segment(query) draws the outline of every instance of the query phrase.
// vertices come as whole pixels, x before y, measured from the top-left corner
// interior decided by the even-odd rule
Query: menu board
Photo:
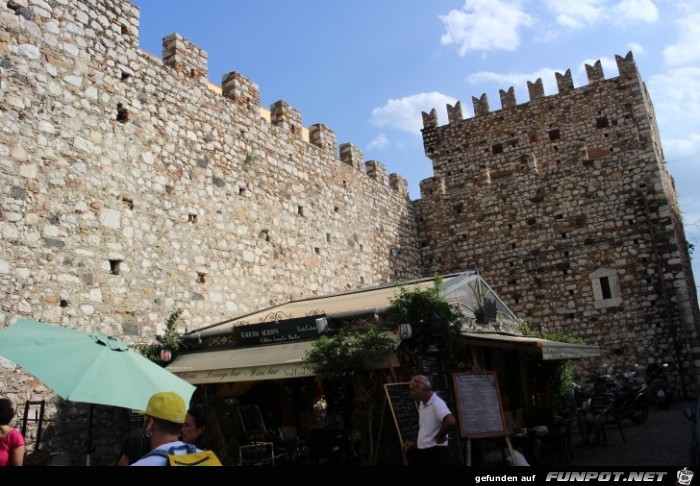
[[[492,371],[479,372],[457,373],[452,374],[455,393],[456,406],[458,413],[460,432],[461,437],[468,439],[487,437],[507,436],[508,432],[503,411],[496,373]]]
[[[409,382],[400,383],[384,384],[385,391],[397,431],[399,436],[399,440],[401,445],[406,441],[411,441],[415,442],[417,440],[419,425],[418,409],[416,403],[409,394]]]

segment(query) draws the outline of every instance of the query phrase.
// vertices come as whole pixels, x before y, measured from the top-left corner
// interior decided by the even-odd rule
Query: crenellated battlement
[[[271,124],[288,131],[294,135],[301,135],[303,127],[301,113],[282,100],[280,100],[270,105],[271,119]]]
[[[460,121],[463,119],[463,115],[462,111],[461,102],[458,101],[454,107],[448,104],[447,109],[448,119],[449,123]]]
[[[361,150],[357,147],[351,143],[344,143],[340,145],[340,160],[344,163],[350,166],[354,169],[360,172],[363,172],[363,154]]]
[[[174,33],[167,36],[163,39],[163,64],[182,72],[185,76],[197,79],[204,83],[208,82],[208,54],[202,49],[198,47],[177,33]]]
[[[389,181],[388,178],[388,173],[387,169],[385,165],[375,160],[365,161],[365,171],[367,176],[375,180],[384,186],[387,186]]]
[[[625,57],[615,56],[619,74],[618,78],[625,80],[638,78],[639,74],[631,50]],[[577,90],[586,89],[587,85],[575,89],[571,72],[568,68],[564,74],[555,73],[558,93],[551,95],[551,97],[563,94],[568,94]],[[597,60],[592,66],[587,64],[585,66],[589,86],[606,80],[605,79],[601,61]],[[472,97],[474,112],[474,117],[480,117],[488,115],[491,111],[487,94],[483,93],[479,98]],[[530,102],[546,98],[542,79],[538,78],[535,82],[528,81],[527,86]],[[502,110],[518,107],[514,88],[510,87],[507,91],[499,90],[501,105]],[[422,112],[424,129],[435,128],[439,126],[436,110],[432,109],[430,113]],[[458,102],[454,107],[447,104],[448,124],[455,123],[462,120],[461,107]]]
[[[574,90],[574,85],[571,70],[569,68],[563,75],[560,73],[555,73],[556,80],[559,93],[567,93]]]
[[[335,155],[338,153],[338,147],[336,133],[331,129],[322,124],[316,124],[309,127],[309,142],[320,149]]]
[[[325,125],[315,124],[307,129],[303,126],[301,113],[283,100],[279,100],[271,105],[268,111],[263,109],[270,124],[310,143],[325,151],[338,156],[340,160],[385,186],[390,182],[384,166],[380,169],[375,169],[376,161],[364,162],[362,152],[351,144],[338,145],[335,133]],[[179,34],[173,33],[163,38],[163,65],[174,69],[186,77],[195,79],[208,84],[208,53]],[[240,73],[233,71],[222,76],[220,95],[236,104],[238,108],[246,110],[256,116],[261,110],[261,102],[259,86]],[[461,106],[459,102],[454,109],[461,120]],[[401,188],[397,186],[397,192],[401,193]]]
[[[444,177],[435,176],[422,180],[420,183],[420,192],[423,197],[431,197],[437,195],[442,195],[446,194],[446,186]]]
[[[257,110],[260,105],[260,94],[258,85],[239,73],[235,72],[231,72],[224,75],[222,79],[222,95],[235,103],[241,107],[246,107],[249,111]]]

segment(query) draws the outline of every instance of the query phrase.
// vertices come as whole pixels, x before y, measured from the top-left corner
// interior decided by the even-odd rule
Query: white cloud
[[[627,44],[627,48],[632,51],[635,58],[644,54],[645,54],[645,49],[641,44],[633,42],[631,42]]]
[[[603,17],[604,11],[601,0],[547,0],[546,5],[556,17],[557,22],[565,27],[574,28],[581,28],[597,21]]]
[[[613,18],[624,23],[627,21],[634,22],[655,23],[659,18],[659,12],[656,6],[652,0],[622,0],[610,10]]]
[[[659,12],[653,0],[622,0],[611,5],[605,0],[547,0],[545,4],[556,18],[557,23],[568,28],[578,29],[598,23],[609,22],[617,24],[636,23],[655,23],[659,17]]]
[[[385,134],[381,133],[371,140],[367,146],[367,149],[370,150],[375,149],[380,150],[387,146],[389,142]]]
[[[439,16],[445,27],[445,32],[441,37],[441,43],[445,45],[454,44],[459,46],[458,52],[462,57],[470,51],[478,51],[501,50],[512,51],[516,50],[520,43],[518,28],[532,26],[535,20],[522,9],[519,1],[487,0],[466,0],[464,7],[460,10],[453,10],[444,16]]]
[[[677,20],[676,24],[679,28],[679,38],[677,42],[666,47],[663,52],[664,58],[667,63],[671,65],[676,66],[687,64],[700,60],[700,49],[697,48],[700,44],[700,13],[696,12]]]
[[[422,128],[422,119],[421,112],[430,112],[434,107],[437,111],[440,124],[447,123],[446,104],[455,105],[456,99],[438,92],[416,94],[397,99],[389,99],[384,106],[372,109],[371,123],[380,127],[390,127],[409,132],[419,135]]]
[[[662,135],[677,138],[684,137],[686,133],[700,130],[700,123],[697,115],[700,111],[700,67],[691,66],[673,69],[661,74],[653,75],[648,79],[647,83],[651,96],[654,101],[655,111]],[[664,146],[666,146],[666,138],[664,138]]]
[[[685,138],[664,138],[663,142],[664,152],[667,160],[671,163],[682,162],[694,158],[698,161],[700,161],[700,138],[700,132],[689,133]]]

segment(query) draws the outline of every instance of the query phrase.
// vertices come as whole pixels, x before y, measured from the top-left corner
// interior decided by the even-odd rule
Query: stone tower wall
[[[626,58],[617,57],[620,77],[605,80],[600,62],[587,67],[589,84],[574,89],[570,72],[557,75],[559,93],[545,97],[541,80],[528,84],[531,101],[517,105],[513,90],[501,91],[502,109],[491,113],[486,95],[473,99],[475,117],[463,120],[460,104],[448,107],[449,124],[439,126],[435,111],[424,115],[424,150],[433,163],[434,177],[421,182],[421,200],[415,202],[424,271],[447,272],[476,266],[499,295],[506,300],[517,315],[542,330],[564,332],[602,346],[604,358],[622,369],[635,363],[645,365],[653,361],[667,361],[675,365],[680,389],[679,368],[685,370],[684,385],[690,389],[696,380],[698,319],[695,287],[675,189],[665,165],[651,101],[630,53]],[[600,280],[604,278],[611,289],[602,290]]]

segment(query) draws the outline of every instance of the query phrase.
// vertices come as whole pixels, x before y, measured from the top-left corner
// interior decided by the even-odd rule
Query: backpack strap
[[[154,450],[141,457],[141,459],[142,459],[150,457],[159,457],[167,459],[168,453],[162,450]]]
[[[143,456],[141,459],[155,456],[167,459],[169,455],[174,455],[176,450],[185,450],[185,454],[189,454],[197,452],[196,446],[192,444],[185,444],[178,446],[174,446],[168,449],[167,452],[161,449],[161,450],[156,449]]]
[[[194,453],[198,451],[197,447],[193,444],[189,444],[185,443],[183,445],[171,447],[168,451],[169,456],[170,455],[174,455],[176,450],[185,450],[184,454],[190,454]]]

